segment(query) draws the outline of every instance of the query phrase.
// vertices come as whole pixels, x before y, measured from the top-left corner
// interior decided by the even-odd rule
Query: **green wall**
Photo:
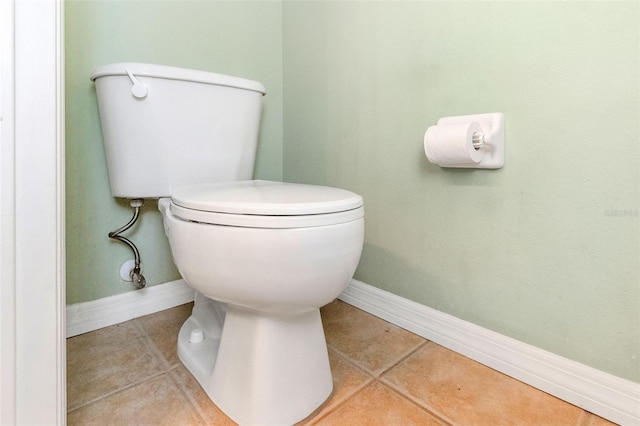
[[[121,263],[132,256],[127,248],[106,238],[107,233],[125,223],[131,215],[127,204],[110,197],[94,90],[88,76],[94,66],[117,61],[139,61],[204,69],[259,80],[267,86],[256,177],[341,186],[364,195],[367,227],[364,252],[356,279],[612,374],[640,383],[640,353],[639,110],[640,15],[638,2],[372,2],[66,1],[67,131],[67,303],[87,301],[131,290],[117,275]],[[506,166],[500,170],[449,170],[428,163],[421,148],[424,130],[442,116],[502,111],[506,118]],[[177,279],[155,203],[149,204],[132,236],[141,249],[147,279],[151,285]]]
[[[283,2],[284,101],[284,180],[332,185],[350,189],[364,195],[367,230],[363,255],[356,279],[506,335],[636,382],[640,381],[639,124],[640,3],[629,2]],[[424,131],[443,116],[503,111],[506,124],[506,165],[498,171],[444,169],[427,162],[422,149]]]
[[[94,88],[88,76],[95,66],[116,62],[147,62],[213,71],[261,81],[267,89],[264,105],[256,172],[256,178],[282,180],[282,6],[280,2],[240,1],[66,1],[65,5],[66,83],[67,300],[69,304],[93,300],[133,290],[133,286],[120,280],[119,274],[120,264],[132,257],[130,249],[122,244],[108,239],[107,233],[121,226],[130,219],[132,211],[127,202],[112,198],[109,186]],[[137,245],[141,253],[148,286],[180,278],[174,266],[156,203],[152,201],[145,204],[139,225],[126,233]]]

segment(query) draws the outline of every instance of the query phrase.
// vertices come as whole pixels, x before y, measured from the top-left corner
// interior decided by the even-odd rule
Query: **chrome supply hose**
[[[134,268],[130,272],[129,274],[136,288],[140,289],[146,286],[146,280],[141,272],[141,263],[139,251],[133,242],[119,234],[131,228],[135,223],[139,217],[141,207],[144,203],[144,199],[132,199],[130,202],[131,207],[134,208],[134,212],[133,216],[129,222],[123,226],[113,231],[108,234],[109,238],[117,240],[129,246],[132,250],[134,254],[135,264]]]

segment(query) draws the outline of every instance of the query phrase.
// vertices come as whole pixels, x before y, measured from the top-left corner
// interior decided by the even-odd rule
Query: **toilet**
[[[157,199],[175,264],[186,283],[196,291],[193,311],[178,333],[178,356],[212,401],[239,425],[289,425],[305,419],[331,395],[333,384],[319,308],[333,300],[346,288],[358,264],[364,239],[364,214],[362,197],[347,190],[322,186],[255,180],[253,175],[264,87],[259,82],[208,72],[150,64],[122,63],[100,66],[91,73],[96,89],[112,196],[130,199]]]

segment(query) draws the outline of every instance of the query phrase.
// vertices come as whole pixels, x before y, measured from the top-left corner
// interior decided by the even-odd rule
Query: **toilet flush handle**
[[[126,71],[133,84],[131,91],[132,95],[136,98],[141,99],[145,98],[148,94],[148,87],[137,79],[129,69],[126,69]]]

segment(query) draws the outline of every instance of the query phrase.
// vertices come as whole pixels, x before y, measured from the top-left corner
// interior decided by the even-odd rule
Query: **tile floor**
[[[556,425],[599,426],[611,423],[393,325],[340,301],[336,301],[321,309],[335,385],[333,393],[325,404],[299,424],[310,425]],[[67,344],[68,372],[68,425],[234,425],[208,398],[176,357],[176,341],[179,328],[190,314],[193,305],[189,304],[68,339]]]

